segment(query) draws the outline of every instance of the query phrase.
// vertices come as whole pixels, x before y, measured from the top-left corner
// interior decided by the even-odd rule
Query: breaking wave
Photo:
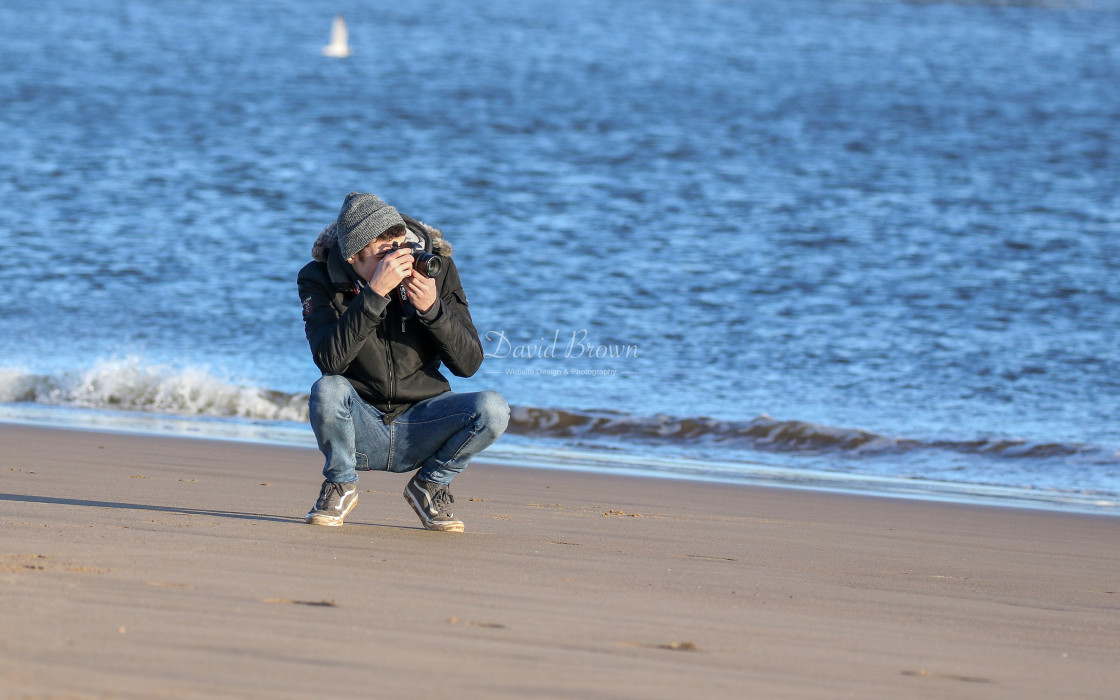
[[[1047,458],[1080,456],[1104,463],[1120,463],[1120,453],[1086,445],[1027,441],[1019,439],[923,440],[892,437],[854,428],[843,428],[796,420],[777,420],[765,414],[748,421],[732,421],[709,418],[680,418],[668,416],[640,416],[610,412],[582,412],[514,406],[509,431],[529,435],[580,438],[596,436],[651,442],[680,442],[722,446],[764,451],[815,453],[842,452],[849,456],[895,454],[920,450],[939,450],[1013,458]]]
[[[645,416],[609,411],[579,411],[514,405],[508,431],[519,435],[592,441],[606,441],[683,446],[717,446],[756,451],[807,454],[841,453],[850,458],[939,450],[1017,459],[1075,457],[1099,464],[1120,464],[1120,452],[1093,446],[1000,438],[963,440],[923,440],[888,436],[854,428],[845,428],[795,420],[779,420],[764,414],[745,422],[702,417]],[[0,403],[24,403],[105,410],[125,410],[185,416],[225,417],[264,421],[307,422],[307,393],[286,393],[256,386],[232,383],[200,367],[177,368],[144,363],[135,358],[101,361],[86,370],[47,375],[0,368]]]
[[[195,416],[234,417],[264,420],[307,421],[307,395],[289,394],[258,387],[233,384],[217,376],[207,368],[193,367],[181,368],[143,363],[134,357],[120,360],[102,360],[89,369],[50,375],[35,374],[8,368],[0,370],[0,403],[20,402],[94,409],[113,409]]]

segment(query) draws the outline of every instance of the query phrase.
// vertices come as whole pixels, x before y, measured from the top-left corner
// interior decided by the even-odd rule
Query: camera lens
[[[442,260],[439,256],[425,253],[420,254],[421,259],[419,262],[423,269],[425,274],[429,277],[436,277],[439,273],[442,267]]]

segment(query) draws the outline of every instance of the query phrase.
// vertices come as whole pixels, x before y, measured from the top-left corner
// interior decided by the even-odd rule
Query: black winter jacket
[[[422,242],[426,250],[443,256],[445,263],[436,278],[438,302],[422,317],[402,304],[395,290],[388,298],[377,294],[355,273],[352,266],[340,257],[333,224],[324,229],[313,247],[313,260],[300,270],[297,281],[305,329],[314,362],[324,375],[346,376],[362,399],[384,412],[388,423],[415,402],[450,391],[449,383],[439,370],[442,362],[456,376],[467,377],[475,373],[482,362],[483,352],[449,246],[439,230],[406,217],[410,230],[409,239]]]

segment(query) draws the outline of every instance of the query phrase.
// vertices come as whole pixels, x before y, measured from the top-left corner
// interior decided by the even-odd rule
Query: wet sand
[[[468,528],[463,534],[425,532],[400,494],[406,475],[362,474],[360,501],[343,528],[312,527],[301,521],[318,493],[320,458],[315,450],[202,440],[149,437],[0,425],[0,684],[6,697],[204,698],[429,697],[470,698],[1120,698],[1120,518],[492,466],[477,463],[455,481],[456,511]]]

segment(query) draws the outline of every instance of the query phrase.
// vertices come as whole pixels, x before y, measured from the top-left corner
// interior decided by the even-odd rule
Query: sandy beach
[[[359,504],[343,528],[319,528],[301,522],[318,492],[320,457],[315,450],[205,440],[164,438],[0,425],[0,606],[5,634],[0,642],[0,681],[6,698],[271,698],[440,696],[454,698],[1117,698],[1120,689],[1120,519],[1103,517],[473,464],[455,483],[456,512],[467,524],[466,534],[425,532],[401,496],[405,475],[363,474]]]

